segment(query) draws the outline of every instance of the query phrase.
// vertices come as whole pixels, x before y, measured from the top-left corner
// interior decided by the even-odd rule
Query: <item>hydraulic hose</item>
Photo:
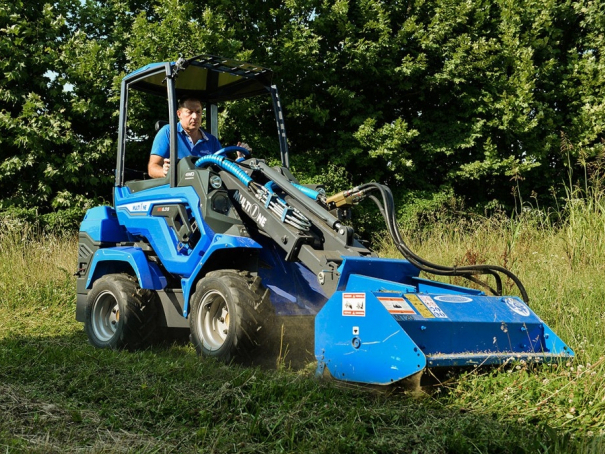
[[[311,226],[310,222],[300,211],[288,206],[286,202],[282,200],[273,193],[272,185],[268,183],[265,187],[258,184],[244,171],[240,167],[223,156],[217,155],[208,155],[196,160],[195,167],[203,167],[211,165],[217,165],[234,176],[254,193],[255,197],[259,200],[283,222],[303,231],[308,231]]]
[[[320,192],[299,184],[292,182],[289,183],[296,188],[308,197],[314,200],[320,199],[324,193]],[[270,180],[264,185],[269,191],[274,192],[274,187],[278,185],[274,181]]]
[[[502,283],[499,273],[504,275],[511,279],[520,291],[522,299],[528,304],[529,298],[525,289],[519,278],[510,271],[503,267],[495,265],[473,265],[457,267],[450,267],[432,263],[415,254],[407,245],[404,241],[397,225],[393,197],[389,188],[383,185],[376,183],[369,183],[360,186],[356,189],[364,194],[371,191],[377,191],[381,194],[382,202],[372,195],[369,196],[376,204],[385,220],[390,235],[393,240],[395,245],[405,258],[421,270],[434,275],[455,276],[461,276],[486,288],[498,296],[502,296]],[[492,289],[488,284],[474,276],[488,274],[493,276],[496,281],[496,290]]]
[[[202,157],[195,162],[195,167],[204,167],[212,164],[217,165],[230,173],[240,180],[244,185],[249,186],[253,180],[249,175],[238,166],[223,156],[208,155],[203,157]]]
[[[259,162],[258,167],[268,179],[273,180],[282,190],[295,199],[308,210],[328,224],[333,229],[337,229],[340,225],[340,220],[332,215],[313,201],[309,200],[309,197],[296,187],[286,178],[263,162]]]
[[[310,198],[314,200],[318,200],[321,196],[320,192],[314,190],[299,184],[291,182],[291,183],[294,187],[298,189],[304,194]]]

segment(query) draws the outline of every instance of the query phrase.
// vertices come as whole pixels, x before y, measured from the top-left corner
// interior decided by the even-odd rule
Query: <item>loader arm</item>
[[[225,165],[219,173],[232,201],[248,230],[271,238],[285,253],[286,261],[301,263],[317,276],[318,283],[328,297],[335,292],[340,275],[338,268],[346,256],[361,257],[371,257],[376,255],[364,246],[355,238],[352,230],[313,199],[299,189],[297,183],[290,180],[278,170],[271,168],[261,161],[251,160],[242,165],[242,169],[250,179],[240,176],[229,163],[222,161],[218,166]],[[266,189],[268,182],[271,190]]]

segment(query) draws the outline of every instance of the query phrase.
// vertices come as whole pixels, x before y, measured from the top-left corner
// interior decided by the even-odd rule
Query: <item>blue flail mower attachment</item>
[[[412,376],[427,368],[502,364],[512,360],[524,360],[534,362],[545,362],[574,356],[573,352],[520,298],[509,296],[487,296],[482,291],[419,278],[419,270],[406,260],[367,258],[346,258],[341,267],[341,275],[338,288],[315,318],[315,353],[318,363],[317,374],[324,374],[326,368],[335,379],[370,384],[387,385]]]

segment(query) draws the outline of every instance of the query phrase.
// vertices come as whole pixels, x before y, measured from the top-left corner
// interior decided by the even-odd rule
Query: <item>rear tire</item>
[[[102,277],[95,282],[87,298],[86,315],[84,328],[90,343],[97,348],[123,349],[134,350],[149,346],[153,338],[157,323],[157,303],[153,292],[141,289],[136,278],[127,274],[110,274]]]
[[[252,277],[248,272],[232,270],[212,271],[197,283],[196,290],[191,299],[191,310],[190,317],[191,339],[199,355],[215,358],[227,364],[232,361],[245,364],[253,363],[256,351],[263,343],[267,336],[273,313],[269,300],[269,291],[264,288],[259,277]]]

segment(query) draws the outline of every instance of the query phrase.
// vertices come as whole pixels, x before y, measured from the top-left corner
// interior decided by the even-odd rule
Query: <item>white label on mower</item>
[[[342,316],[361,316],[365,317],[366,309],[366,297],[365,293],[342,293]]]
[[[505,298],[504,300],[506,304],[509,308],[511,310],[519,315],[526,317],[530,315],[530,311],[528,307],[523,303],[513,298]]]
[[[354,326],[352,329],[352,334],[356,336],[359,335],[359,328],[358,326]]]
[[[439,296],[435,296],[434,299],[441,302],[452,303],[465,303],[473,301],[471,300],[473,299],[467,297],[456,295],[441,295]]]
[[[433,300],[429,295],[418,294],[417,296],[419,297],[433,315],[438,318],[449,318]]]
[[[412,308],[403,298],[399,297],[376,297],[383,305],[389,313],[394,314],[404,314],[415,315],[416,313]]]

